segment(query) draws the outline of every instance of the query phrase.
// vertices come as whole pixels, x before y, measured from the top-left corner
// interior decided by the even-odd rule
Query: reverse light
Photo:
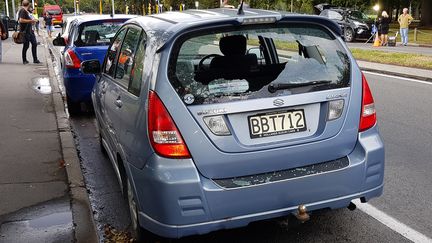
[[[66,51],[64,55],[65,65],[66,69],[67,68],[79,69],[81,65],[81,61],[80,60],[76,54],[73,50],[70,49]]]
[[[163,157],[172,158],[189,158],[191,157],[186,145],[184,142],[180,133],[170,115],[166,109],[164,105],[158,96],[154,91],[149,91],[148,128],[150,139],[152,146],[156,153]]]
[[[340,117],[343,111],[344,105],[344,100],[342,99],[340,100],[333,100],[329,102],[329,106],[327,120],[329,121],[334,120]]]
[[[227,126],[223,117],[224,116],[219,115],[218,116],[214,116],[204,117],[203,119],[205,123],[211,132],[216,135],[222,136],[231,135],[231,134]]]
[[[360,121],[359,128],[359,132],[361,132],[366,130],[372,127],[376,124],[376,112],[375,108],[374,101],[372,94],[364,74],[362,74],[362,105]]]

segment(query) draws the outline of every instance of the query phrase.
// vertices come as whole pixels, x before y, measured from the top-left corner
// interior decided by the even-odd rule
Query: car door
[[[99,119],[100,124],[101,132],[107,143],[110,148],[109,150],[113,151],[115,147],[115,135],[113,129],[113,122],[109,114],[108,110],[113,108],[106,107],[105,95],[108,88],[108,84],[115,82],[114,80],[116,68],[116,64],[119,52],[124,38],[127,31],[127,28],[121,28],[118,32],[114,39],[113,43],[109,47],[103,64],[101,77],[98,81],[96,79],[95,90],[94,89],[96,104],[93,104],[96,108],[95,112]]]
[[[119,52],[117,52],[115,66],[115,72],[114,77],[110,76],[108,82],[106,82],[106,93],[103,101],[105,109],[105,113],[108,129],[115,151],[121,151],[120,143],[119,143],[122,131],[124,131],[124,119],[122,116],[122,110],[130,108],[130,106],[124,107],[123,98],[128,91],[129,82],[135,53],[136,53],[137,47],[141,37],[141,29],[133,25],[130,25],[125,27],[126,34],[122,42]]]
[[[147,114],[145,106],[147,98],[148,92],[146,92],[147,88],[152,59],[150,55],[146,55],[147,45],[147,37],[144,31],[141,31],[141,37],[138,46],[132,50],[133,62],[130,69],[128,69],[128,74],[124,76],[129,82],[127,90],[122,88],[120,91],[120,98],[122,102],[121,115],[121,120],[122,128],[120,132],[120,143],[122,146],[123,155],[126,161],[132,163],[136,166],[143,165],[147,157],[152,151],[151,147],[147,139],[142,138],[144,133],[145,135],[147,131],[146,122],[146,116]],[[128,33],[136,32],[135,28]]]

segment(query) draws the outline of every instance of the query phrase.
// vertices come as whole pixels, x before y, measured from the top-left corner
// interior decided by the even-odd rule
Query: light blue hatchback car
[[[119,29],[102,64],[95,60],[82,62],[82,72],[98,74],[92,96],[100,133],[101,144],[112,162],[122,187],[129,200],[133,225],[137,233],[150,232],[164,237],[175,238],[229,228],[242,227],[254,221],[294,214],[301,220],[307,220],[310,212],[320,209],[333,209],[352,206],[351,200],[358,199],[364,202],[381,195],[383,190],[384,146],[378,131],[373,97],[366,80],[341,37],[340,27],[329,19],[316,16],[288,14],[270,11],[248,9],[243,12],[232,9],[214,9],[166,13],[136,18],[128,21]]]

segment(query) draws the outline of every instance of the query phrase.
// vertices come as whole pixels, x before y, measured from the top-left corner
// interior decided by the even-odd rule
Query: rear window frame
[[[287,28],[298,27],[298,25],[306,25],[315,26],[324,31],[329,36],[330,40],[334,41],[339,48],[341,50],[347,54],[349,60],[348,80],[345,86],[339,88],[343,88],[350,87],[352,82],[351,78],[352,72],[352,61],[350,57],[350,53],[337,39],[341,36],[334,32],[326,25],[315,22],[292,20],[282,18],[282,19],[274,23],[243,25],[228,25],[225,23],[217,23],[213,25],[206,25],[202,27],[197,26],[193,29],[189,29],[179,34],[172,42],[169,49],[167,66],[166,72],[168,80],[175,90],[176,94],[182,97],[187,94],[184,89],[183,85],[176,75],[176,66],[181,49],[184,43],[189,39],[201,36],[226,32],[258,29],[269,28]],[[184,102],[185,105],[199,105],[203,103],[197,103],[187,104]],[[176,89],[183,89],[181,92]]]

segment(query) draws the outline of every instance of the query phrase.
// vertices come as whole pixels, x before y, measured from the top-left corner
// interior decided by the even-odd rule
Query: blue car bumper
[[[141,226],[159,235],[172,238],[176,238],[196,234],[204,234],[216,230],[246,226],[250,222],[287,215],[296,212],[298,205],[304,204],[309,211],[327,208],[335,209],[348,206],[351,200],[359,198],[369,199],[380,196],[383,191],[384,163],[384,146],[376,127],[360,133],[356,147],[345,159],[346,163],[343,167],[328,171],[304,175],[270,182],[266,181],[260,184],[226,188],[216,181],[201,176],[192,160],[174,160],[162,158],[156,155],[151,157],[144,168],[140,169],[127,164],[127,172],[134,186],[139,212],[139,219]]]
[[[63,73],[64,80],[64,84],[66,91],[67,96],[71,101],[76,102],[91,102],[91,94],[95,81],[95,75],[90,75],[81,73],[79,69],[65,69]]]

